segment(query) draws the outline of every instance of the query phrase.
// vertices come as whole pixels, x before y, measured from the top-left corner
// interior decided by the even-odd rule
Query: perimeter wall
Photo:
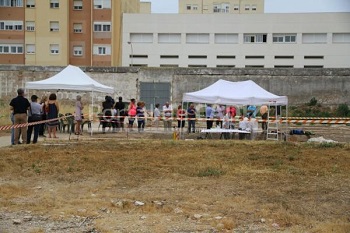
[[[268,91],[278,95],[287,95],[289,100],[289,105],[296,105],[309,102],[311,98],[315,97],[320,104],[334,106],[344,103],[350,105],[350,68],[334,68],[330,69],[324,68],[309,68],[305,69],[291,68],[284,69],[262,68],[235,68],[231,69],[219,68],[171,68],[127,67],[81,67],[90,77],[103,84],[114,87],[115,92],[113,97],[123,96],[123,100],[127,101],[131,98],[139,99],[140,93],[140,82],[152,82],[157,83],[162,82],[170,83],[171,88],[170,93],[170,100],[174,105],[181,102],[183,93],[195,91],[206,87],[219,79],[224,79],[230,81],[237,81],[252,80]],[[48,78],[61,71],[64,67],[19,66],[0,66],[0,97],[5,99],[15,97],[17,88],[25,86],[25,82],[30,81],[36,81]],[[60,91],[58,95],[59,99],[74,99],[77,93],[69,93]],[[40,96],[43,92],[31,90],[27,94],[35,93]],[[97,95],[99,100],[103,101],[105,94],[101,93]]]

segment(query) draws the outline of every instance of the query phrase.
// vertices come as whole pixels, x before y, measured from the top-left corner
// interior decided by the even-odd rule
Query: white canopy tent
[[[277,106],[288,106],[288,98],[285,96],[278,96],[267,91],[251,80],[235,82],[232,82],[220,79],[213,84],[201,90],[195,92],[183,93],[183,102],[205,103],[208,104],[236,105],[263,105],[274,106],[277,108]],[[267,138],[272,134],[278,139],[278,133],[270,133],[268,128],[267,133]],[[274,123],[276,131],[278,131],[278,123]],[[277,120],[277,111],[275,111],[276,118]],[[285,115],[288,115],[287,111]]]
[[[183,102],[208,103],[212,104],[235,105],[260,105],[265,104],[288,105],[288,98],[285,96],[278,96],[267,91],[251,80],[235,82],[232,82],[220,79],[213,84],[201,90],[195,92],[183,93]]]
[[[113,88],[102,84],[96,81],[91,78],[86,74],[78,67],[69,65],[67,67],[57,74],[47,79],[39,81],[26,82],[25,87],[26,89],[45,90],[49,91],[51,90],[56,91],[60,90],[73,91],[99,92],[112,94],[115,90]]]
[[[93,98],[94,92],[105,93],[110,94],[114,93],[114,88],[102,84],[94,80],[85,73],[78,67],[72,65],[68,65],[65,69],[53,76],[47,79],[39,81],[27,82],[25,84],[25,89],[41,90],[50,91],[74,91],[91,92],[92,104],[92,108],[93,110],[94,103]],[[92,135],[92,129],[91,132]]]

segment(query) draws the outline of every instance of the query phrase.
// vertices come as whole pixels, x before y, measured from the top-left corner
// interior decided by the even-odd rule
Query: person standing
[[[82,115],[83,105],[81,101],[81,96],[79,95],[76,96],[75,113],[75,119],[76,123],[75,128],[75,133],[76,135],[80,135],[82,134],[81,130],[81,126],[83,117]]]
[[[196,110],[194,106],[194,104],[190,104],[189,108],[187,110],[188,126],[188,133],[195,133],[195,128],[196,114]]]
[[[25,124],[28,122],[27,119],[27,112],[30,108],[30,104],[27,98],[24,97],[24,89],[20,88],[17,91],[17,97],[13,98],[10,103],[10,108],[14,115],[14,123],[15,125],[20,124]],[[27,140],[27,125],[24,126],[19,128],[16,127],[14,131],[14,145],[20,144],[19,143],[19,138],[21,133],[22,135],[22,143],[26,144]]]
[[[167,131],[171,131],[172,121],[172,106],[168,104],[170,103],[168,102],[167,101],[163,107],[164,124],[164,130]]]
[[[153,112],[154,122],[157,130],[158,130],[159,124],[160,119],[161,115],[159,108],[160,104],[158,102],[155,106],[154,113]]]
[[[115,125],[112,118],[113,116],[114,115],[112,111],[114,103],[113,98],[109,96],[105,96],[105,100],[106,101],[102,102],[103,122],[102,120],[102,133],[105,133],[105,128],[109,125],[111,125],[113,129],[113,133],[115,130]]]
[[[41,105],[38,103],[37,102],[38,96],[34,95],[31,96],[30,110],[28,116],[28,121],[29,123],[42,120]],[[30,144],[31,140],[31,136],[34,128],[33,144],[37,143],[39,134],[40,124],[34,124],[36,125],[32,125],[28,126],[27,135],[27,144]],[[39,117],[35,119],[35,116],[37,116]]]
[[[128,114],[129,122],[128,127],[131,132],[132,130],[135,119],[136,113],[136,107],[135,100],[136,99],[132,98],[129,104],[128,109]]]
[[[40,103],[41,104],[42,120],[46,120],[47,119],[47,115],[45,111],[46,108],[47,96],[43,95],[45,96],[42,96]],[[39,136],[42,137],[47,137],[44,134],[46,126],[46,123],[42,123],[41,125],[40,123],[39,130]]]
[[[50,120],[47,122],[48,128],[48,130],[49,138],[53,137],[54,138],[59,138],[56,136],[57,128],[59,125],[58,115],[59,111],[59,104],[57,100],[57,97],[55,93],[51,93],[49,96],[49,99],[46,104],[47,120]]]
[[[224,114],[225,112],[225,107],[222,105],[218,105],[216,108],[215,113],[216,111],[216,118],[217,118],[216,122],[216,126],[220,126],[218,127],[222,128]]]
[[[213,109],[211,104],[208,104],[206,108],[206,123],[207,129],[211,129],[213,125],[213,120],[215,112],[215,110]]]
[[[268,113],[268,109],[267,105],[262,105],[260,108],[260,112],[262,120],[262,130],[266,132],[267,128],[267,123]]]
[[[178,107],[177,112],[177,116],[178,126],[176,126],[180,129],[181,127],[181,129],[185,127],[185,121],[186,111],[183,109],[181,104],[179,104]]]
[[[121,129],[124,131],[124,122],[126,114],[125,105],[123,102],[121,95],[118,99],[118,102],[116,102],[114,108],[115,106],[117,118],[117,126],[118,130]]]
[[[144,102],[138,102],[137,104],[136,111],[138,127],[138,131],[139,133],[144,131],[145,123],[145,115],[144,106],[145,106]]]

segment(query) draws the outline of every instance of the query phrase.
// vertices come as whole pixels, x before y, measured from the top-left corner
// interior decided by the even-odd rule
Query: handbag
[[[41,114],[33,114],[32,111],[31,106],[30,108],[31,116],[28,117],[28,122],[32,122],[41,121],[42,119],[42,118]]]

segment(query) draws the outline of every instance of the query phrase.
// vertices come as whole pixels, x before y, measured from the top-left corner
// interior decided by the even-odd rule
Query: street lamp
[[[131,56],[130,54],[131,58],[131,66],[133,66],[133,46],[131,41],[126,42],[129,44],[130,44],[131,48]]]

